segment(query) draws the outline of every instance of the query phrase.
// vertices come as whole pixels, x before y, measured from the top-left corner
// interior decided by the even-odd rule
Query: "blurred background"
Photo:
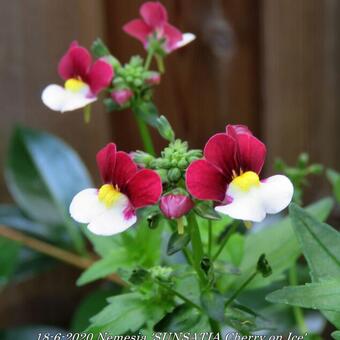
[[[340,170],[340,139],[337,134],[340,124],[340,20],[340,2],[336,0],[162,0],[169,12],[170,22],[184,31],[196,33],[197,38],[195,42],[169,56],[166,61],[166,72],[159,87],[155,90],[155,100],[160,112],[168,117],[179,138],[189,141],[191,147],[200,148],[213,133],[223,130],[227,123],[246,123],[268,146],[267,173],[271,173],[274,157],[280,157],[290,164],[295,162],[300,151],[308,151],[312,161]],[[1,87],[0,96],[1,107],[0,122],[0,166],[2,170],[12,128],[17,124],[45,130],[57,135],[78,151],[94,178],[98,179],[94,153],[112,139],[124,150],[129,151],[142,147],[133,117],[129,111],[106,113],[102,104],[96,103],[90,125],[84,125],[82,111],[67,113],[63,115],[48,110],[40,100],[41,91],[48,83],[59,83],[57,64],[72,40],[78,40],[81,45],[89,47],[95,38],[100,37],[106,42],[115,56],[124,63],[131,55],[144,53],[140,43],[126,35],[121,28],[124,23],[137,16],[141,1],[133,0],[120,1],[116,0],[60,0],[56,1],[24,0],[1,1],[0,60]],[[76,289],[74,283],[80,272],[62,266],[56,269],[53,275],[46,273],[18,285],[11,285],[0,292],[0,328],[28,323],[40,323],[66,326],[74,307],[88,288]],[[330,190],[325,183],[321,182],[311,188],[308,197],[314,200]],[[0,202],[11,201],[2,175],[0,179]],[[165,144],[154,134],[159,152]]]

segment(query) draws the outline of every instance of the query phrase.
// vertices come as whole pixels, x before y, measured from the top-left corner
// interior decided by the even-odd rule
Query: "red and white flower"
[[[181,47],[186,45],[195,39],[195,35],[191,33],[182,33],[168,22],[168,14],[166,9],[161,3],[149,1],[143,4],[140,8],[141,19],[135,19],[124,25],[123,30],[130,35],[141,41],[146,49],[148,48],[149,39],[154,36],[159,40],[164,39],[164,44],[163,48],[166,53],[169,53]]]
[[[42,93],[42,102],[52,110],[63,112],[75,110],[83,107],[97,100],[97,94],[109,85],[114,75],[114,71],[111,65],[104,60],[100,59],[92,63],[92,58],[88,50],[80,46],[76,41],[71,43],[70,47],[66,53],[61,59],[58,66],[58,72],[60,76],[65,82],[64,86],[53,84],[47,86]]]
[[[99,190],[94,188],[86,189],[78,193],[73,199],[70,206],[70,215],[78,222],[88,224],[88,229],[95,234],[107,236],[116,234],[124,231],[131,226],[137,221],[136,210],[143,207],[157,203],[162,192],[162,185],[160,177],[156,172],[149,169],[138,170],[136,165],[127,153],[116,150],[116,144],[110,143],[98,152],[97,157],[97,162],[104,184]]]
[[[266,152],[266,146],[255,137],[247,127],[242,125],[227,125],[225,133],[218,133],[211,137],[204,148],[204,159],[195,161],[188,167],[186,175],[186,183],[188,191],[195,197],[202,200],[212,200],[218,202],[215,210],[236,219],[247,221],[260,222],[269,214],[275,214],[286,208],[291,201],[293,194],[293,185],[287,177],[282,175],[276,175],[263,180],[259,180],[259,175],[264,163]]]

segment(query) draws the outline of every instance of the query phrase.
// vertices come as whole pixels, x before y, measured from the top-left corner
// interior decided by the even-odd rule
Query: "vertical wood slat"
[[[0,147],[0,167],[3,168],[8,139],[13,128],[17,123],[45,130],[54,133],[67,141],[78,151],[89,167],[92,173],[96,174],[95,155],[96,151],[110,139],[110,129],[107,123],[109,117],[104,114],[101,105],[96,105],[93,114],[93,123],[87,126],[83,122],[82,111],[61,114],[50,110],[43,105],[40,98],[42,89],[48,84],[53,83],[63,84],[57,73],[57,64],[61,56],[66,50],[72,40],[76,39],[85,46],[89,46],[93,39],[104,34],[102,1],[79,0],[73,1],[62,0],[56,1],[46,1],[42,0],[28,1],[13,0],[2,4],[0,15],[2,26],[0,37],[2,44],[0,51],[0,63],[1,83],[0,100],[1,104],[0,125],[1,142]],[[7,195],[2,175],[0,181],[0,196],[3,200]]]
[[[185,0],[166,0],[162,2],[169,11],[170,22],[184,31],[194,32],[197,36],[197,41],[171,54],[166,61],[166,73],[163,77],[161,85],[156,89],[155,100],[161,113],[167,116],[177,132],[178,137],[189,140],[191,147],[202,147],[211,134],[223,130],[228,122],[247,124],[258,131],[260,126],[258,118],[259,111],[258,78],[257,70],[258,56],[258,8],[255,2],[230,0]],[[143,1],[137,0],[126,2],[117,2],[108,0],[107,5],[109,45],[112,51],[120,60],[127,61],[129,56],[144,52],[139,43],[125,34],[121,27],[128,21],[138,16],[138,8]],[[114,113],[113,120],[115,138],[124,149],[133,149],[142,147],[137,130],[130,112]],[[165,144],[154,134],[159,151]],[[233,35],[230,31],[231,26],[235,29]]]
[[[294,162],[301,151],[309,152],[313,161],[316,161],[340,169],[340,160],[338,156],[340,151],[340,141],[338,137],[338,130],[340,126],[340,99],[338,94],[340,83],[340,44],[338,38],[339,26],[340,3],[335,0],[320,1],[314,0],[288,1],[279,1],[263,0],[263,69],[264,73],[263,84],[264,106],[263,129],[269,148],[269,159],[273,160],[276,155],[290,162]]]

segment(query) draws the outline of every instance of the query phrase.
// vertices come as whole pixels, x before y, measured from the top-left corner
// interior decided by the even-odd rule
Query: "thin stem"
[[[198,305],[180,293],[174,289],[165,284],[159,280],[156,279],[156,282],[161,286],[164,288],[165,288],[170,292],[178,297],[188,304],[202,312],[202,308]]]
[[[304,334],[308,332],[303,313],[300,307],[296,306],[292,306],[293,310],[294,317],[298,327],[301,334]],[[289,284],[292,285],[298,285],[298,281],[296,263],[294,263],[292,267],[289,270],[288,278],[289,280]]]
[[[177,222],[177,227],[178,233],[179,235],[183,235],[184,233],[184,224],[183,217],[181,217],[176,220]]]
[[[201,268],[201,261],[203,257],[203,247],[199,229],[196,219],[195,214],[191,212],[188,216],[188,226],[189,232],[191,239],[191,244],[192,246],[194,267],[197,273],[200,280],[200,285],[205,285],[207,281],[207,280],[203,271]]]
[[[210,220],[208,220],[208,254],[209,258],[211,258],[212,252],[212,221]]]
[[[152,59],[154,52],[152,49],[149,49],[147,55],[144,66],[144,69],[147,71],[149,68],[151,64]]]
[[[255,278],[258,273],[256,270],[234,293],[228,300],[225,304],[225,307],[229,306],[237,297],[248,284]]]
[[[156,55],[157,67],[158,65],[159,72],[163,74],[165,71],[164,61],[162,56]]]
[[[50,244],[26,235],[23,233],[3,225],[0,225],[0,236],[9,239],[13,241],[18,242],[27,247],[41,253],[78,268],[82,269],[86,269],[90,267],[95,261],[91,259],[79,256],[73,253],[59,248]],[[128,284],[117,275],[113,274],[108,277],[109,280],[119,284],[120,285],[125,286]]]
[[[90,105],[86,105],[84,108],[84,121],[87,125],[90,121],[91,117],[91,107]]]
[[[146,124],[135,111],[135,119],[136,119],[140,134],[141,137],[144,145],[145,151],[152,155],[156,155],[155,151],[150,133],[147,125]]]
[[[214,261],[218,258],[224,248],[231,236],[237,228],[239,224],[239,223],[235,221],[231,226],[228,231],[223,240],[219,248],[215,254],[212,259]]]

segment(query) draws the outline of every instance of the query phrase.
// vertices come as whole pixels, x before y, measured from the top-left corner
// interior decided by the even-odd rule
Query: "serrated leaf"
[[[290,208],[290,212],[293,222],[294,229],[309,267],[311,276],[313,282],[336,279],[340,278],[340,233],[327,224],[320,222],[307,212],[293,203]],[[340,312],[331,312],[325,311],[323,313],[329,321],[333,323],[336,327],[340,328]]]
[[[270,294],[266,297],[266,300],[275,303],[280,303],[302,307],[304,308],[319,309],[331,311],[340,312],[340,280],[333,280],[331,281],[323,281],[319,283],[307,283],[306,285],[285,287]]]
[[[262,253],[265,253],[268,260],[272,268],[273,274],[265,279],[259,275],[248,285],[247,289],[263,287],[270,283],[282,279],[283,272],[289,268],[294,263],[301,253],[300,247],[294,232],[290,218],[287,217],[272,225],[266,227],[257,232],[251,233],[245,237],[244,256],[239,268],[242,275],[235,277],[234,275],[227,284],[226,288],[237,287],[245,281],[253,272],[256,267],[257,260]],[[333,206],[333,201],[329,198],[325,198],[311,205],[306,208],[311,214],[321,221],[326,219],[330,212]]]
[[[183,249],[190,241],[190,235],[186,233],[180,235],[176,230],[171,236],[168,242],[167,251],[167,255],[172,255]]]
[[[61,225],[65,226],[70,237],[73,241],[75,248],[81,251],[84,246],[80,230],[78,226],[71,220],[68,213],[69,205],[74,195],[85,188],[91,187],[91,181],[87,171],[77,154],[72,149],[59,139],[47,133],[27,128],[17,128],[12,135],[8,152],[5,170],[6,180],[9,190],[18,205],[25,213],[29,217],[36,222],[52,226]]]

